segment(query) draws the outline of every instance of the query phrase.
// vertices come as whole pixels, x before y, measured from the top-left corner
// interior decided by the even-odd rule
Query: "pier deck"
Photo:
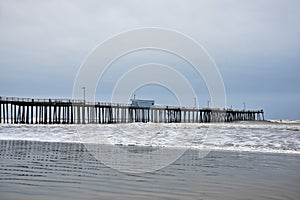
[[[99,124],[122,123],[143,122],[166,123],[199,123],[222,122],[245,121],[264,120],[264,110],[242,110],[224,109],[202,108],[175,107],[173,106],[154,106],[147,108],[134,106],[130,104],[107,103],[99,102],[86,102],[82,100],[60,99],[38,99],[9,97],[0,97],[0,123],[19,124],[90,124],[94,123]]]

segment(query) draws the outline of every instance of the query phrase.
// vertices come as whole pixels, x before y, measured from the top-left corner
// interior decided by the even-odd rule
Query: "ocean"
[[[166,124],[144,123],[97,125],[20,125],[4,124],[0,125],[0,199],[300,199],[299,187],[300,183],[300,121],[256,121],[254,122],[216,123],[206,124]]]

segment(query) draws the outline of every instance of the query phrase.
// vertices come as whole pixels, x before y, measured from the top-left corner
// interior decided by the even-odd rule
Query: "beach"
[[[1,140],[0,153],[0,189],[1,199],[122,199],[298,199],[300,195],[299,187],[300,179],[300,155],[296,154],[254,152],[222,150],[213,150],[205,158],[199,158],[197,150],[187,150],[179,159],[162,169],[146,173],[127,173],[112,169],[94,158],[82,143],[47,142],[16,140]]]

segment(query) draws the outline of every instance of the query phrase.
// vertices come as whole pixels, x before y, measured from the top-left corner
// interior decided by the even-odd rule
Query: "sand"
[[[122,172],[108,167],[95,159],[86,149],[84,145],[75,143],[37,142],[23,141],[0,140],[0,199],[31,199],[136,199],[300,199],[300,156],[296,154],[289,154],[228,151],[212,151],[204,158],[199,158],[197,150],[187,150],[183,156],[167,167],[153,172],[135,174]]]

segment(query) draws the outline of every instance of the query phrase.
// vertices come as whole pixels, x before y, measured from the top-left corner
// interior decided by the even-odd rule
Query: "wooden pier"
[[[131,104],[105,103],[99,102],[86,102],[82,100],[58,99],[37,99],[10,97],[0,97],[0,123],[17,124],[100,124],[123,123],[143,122],[166,123],[199,123],[222,122],[245,121],[264,120],[264,110],[244,110],[222,109],[198,108],[193,108],[166,106],[138,107]]]

